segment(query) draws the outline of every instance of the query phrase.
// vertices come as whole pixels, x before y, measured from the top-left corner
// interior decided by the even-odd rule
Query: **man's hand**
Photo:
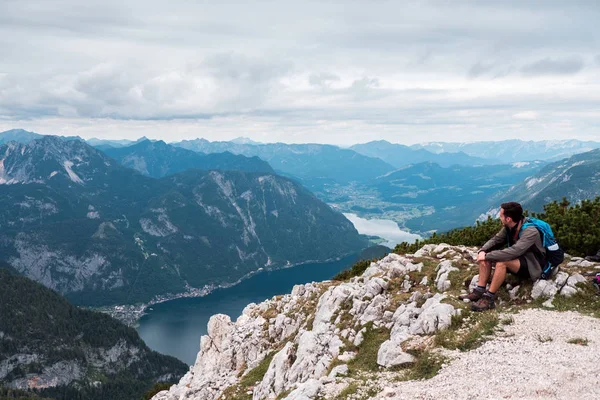
[[[478,262],[482,261],[485,261],[486,252],[485,251],[482,251],[478,252],[476,261]]]

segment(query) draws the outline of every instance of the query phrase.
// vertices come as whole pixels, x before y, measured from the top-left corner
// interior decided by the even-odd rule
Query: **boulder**
[[[338,376],[345,376],[349,373],[348,365],[344,364],[337,366],[333,368],[329,375],[330,378],[334,378]]]
[[[322,384],[319,380],[311,379],[301,384],[286,397],[286,400],[311,400],[317,397],[322,386]]]
[[[414,362],[415,358],[410,354],[404,352],[399,344],[391,340],[386,340],[380,347],[377,358],[377,363],[382,366],[387,368],[400,365]]]
[[[531,295],[533,299],[543,298],[547,299],[548,298],[552,298],[558,292],[558,288],[554,282],[549,280],[537,280],[534,284]]]

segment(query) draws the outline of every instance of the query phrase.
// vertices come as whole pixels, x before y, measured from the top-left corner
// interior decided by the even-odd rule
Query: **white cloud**
[[[539,115],[537,112],[533,111],[525,111],[514,114],[513,113],[513,118],[517,119],[526,120],[534,120],[538,119]]]
[[[3,0],[0,26],[0,128],[24,127],[46,133],[89,133],[95,136],[155,135],[225,137],[249,136],[262,141],[312,141],[344,144],[380,138],[400,142],[514,137],[533,139],[541,137],[568,135],[584,138],[597,135],[600,79],[593,65],[599,57],[595,40],[600,7],[589,2],[585,8],[569,2],[428,2],[348,2],[343,5],[326,2],[204,2],[143,0],[76,2],[72,0]]]

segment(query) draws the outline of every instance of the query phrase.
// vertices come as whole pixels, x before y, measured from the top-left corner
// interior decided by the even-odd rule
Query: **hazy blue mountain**
[[[333,184],[347,184],[351,182],[361,182],[370,181],[377,177],[393,170],[393,166],[377,158],[369,157],[359,154],[352,150],[340,148],[332,145],[312,144],[286,144],[282,143],[266,144],[244,144],[228,142],[212,142],[202,139],[173,143],[173,145],[199,152],[208,153],[214,153],[226,151],[247,156],[257,156],[266,161],[273,167],[276,172],[298,179],[306,186],[316,191]]]
[[[95,138],[87,139],[86,142],[90,145],[97,148],[101,149],[112,148],[119,148],[129,146],[149,139],[144,136],[134,141],[125,139],[118,140],[102,139]]]
[[[4,132],[0,132],[0,145],[8,143],[12,141],[19,143],[29,143],[30,141],[42,138],[47,135],[42,135],[37,133],[28,131],[21,129],[12,129]],[[76,136],[63,136],[62,139],[64,140],[71,141],[75,140],[79,141],[83,141],[82,137]]]
[[[270,165],[266,162],[257,157],[248,157],[227,152],[219,153],[204,154],[169,145],[162,141],[154,141],[145,140],[133,145],[119,148],[112,148],[104,150],[106,154],[117,160],[123,166],[134,169],[143,174],[157,178],[162,177],[194,168],[208,170],[238,170],[242,171],[274,173]]]
[[[232,143],[241,144],[247,144],[252,145],[263,144],[260,142],[258,142],[246,137],[238,137],[231,140]]]
[[[447,152],[433,153],[424,149],[416,149],[404,145],[391,143],[384,140],[352,145],[350,149],[367,156],[372,157],[376,157],[381,159],[397,168],[412,164],[416,164],[424,162],[433,162],[443,167],[447,167],[453,165],[468,165],[466,166],[497,164],[501,163],[496,160],[470,156],[461,151],[455,152]]]
[[[39,394],[44,397],[57,398],[116,399],[138,399],[158,381],[177,381],[188,369],[187,365],[177,359],[154,352],[147,347],[134,329],[126,326],[107,315],[75,307],[57,293],[27,278],[15,275],[2,267],[0,261],[0,366],[0,385],[21,389],[44,388]]]
[[[564,196],[574,205],[585,199],[593,199],[600,194],[600,148],[589,152],[583,153],[549,164],[532,176],[515,185],[507,191],[496,196],[492,201],[499,204],[504,201],[517,201],[522,203],[525,208],[538,212],[543,211],[543,205],[554,200],[560,201]]]
[[[600,147],[600,142],[590,141],[567,140],[529,141],[515,140],[506,140],[502,141],[490,141],[463,143],[453,142],[431,142],[410,146],[415,149],[424,149],[436,153],[462,151],[469,155],[478,157],[501,160],[504,163],[520,161],[547,160],[557,160],[569,157],[575,154],[586,152]]]
[[[272,268],[313,260],[326,260],[359,251],[367,244],[344,216],[336,212],[294,181],[272,174],[260,172],[190,170],[159,179],[144,176],[133,170],[123,167],[103,153],[80,141],[64,141],[57,137],[45,137],[25,145],[13,142],[0,147],[3,168],[0,172],[0,259],[6,259],[18,272],[68,296],[79,304],[100,304],[129,303],[148,300],[156,295],[184,292],[190,288],[231,283],[261,268]]]
[[[36,133],[28,131],[21,129],[12,129],[4,132],[0,132],[0,145],[8,142],[13,141],[21,143],[27,143],[32,140],[41,138],[43,136]]]

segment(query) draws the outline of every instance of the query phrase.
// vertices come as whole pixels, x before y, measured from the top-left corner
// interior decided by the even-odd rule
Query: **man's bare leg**
[[[494,275],[488,291],[482,295],[482,296],[476,303],[472,304],[471,309],[473,311],[484,311],[496,308],[495,307],[495,296],[496,292],[504,281],[506,275],[506,271],[508,270],[514,273],[518,272],[520,265],[520,261],[518,260],[514,260],[503,262],[496,262]]]
[[[480,261],[478,262],[479,266],[479,275],[478,286],[481,287],[485,288],[487,285],[487,283],[491,273],[491,262],[487,261]]]
[[[492,281],[490,285],[489,292],[496,293],[504,281],[505,279],[507,270],[514,273],[518,273],[520,266],[520,260],[519,259],[503,262],[497,262],[494,274]]]
[[[484,260],[480,260],[482,261],[478,261],[479,269],[479,276],[478,285],[473,291],[468,294],[460,295],[458,298],[461,300],[466,300],[475,301],[479,300],[486,290],[487,282],[490,276],[491,272],[491,267],[492,263]]]

